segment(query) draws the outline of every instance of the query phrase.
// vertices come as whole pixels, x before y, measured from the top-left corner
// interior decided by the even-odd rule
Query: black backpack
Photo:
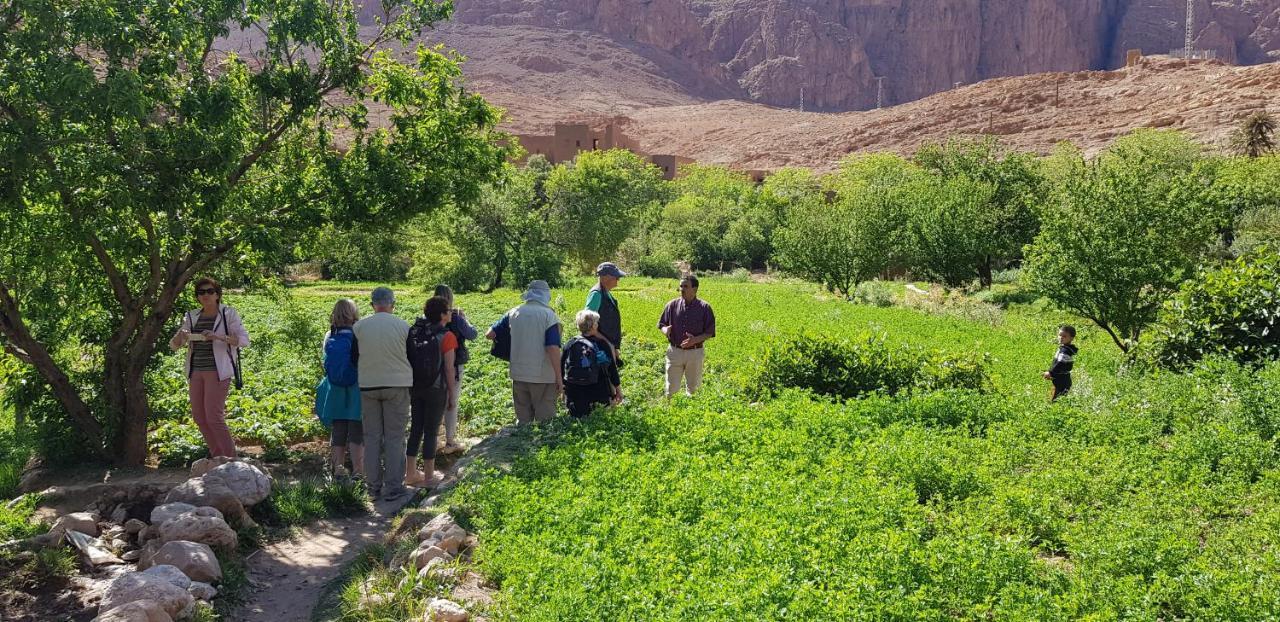
[[[566,355],[563,359],[563,381],[567,384],[579,386],[592,386],[598,383],[602,372],[599,360],[599,346],[589,339],[582,337],[576,337],[567,344]]]
[[[413,391],[419,393],[434,387],[442,372],[443,360],[441,345],[445,330],[436,323],[428,323],[425,318],[420,318],[410,329],[407,341],[407,355],[413,374]]]

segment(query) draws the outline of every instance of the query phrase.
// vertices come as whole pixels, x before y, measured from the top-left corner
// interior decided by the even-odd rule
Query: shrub
[[[1184,283],[1177,294],[1165,304],[1153,329],[1154,337],[1150,347],[1151,356],[1161,365],[1173,368],[1183,368],[1208,356],[1225,356],[1247,365],[1280,358],[1280,263],[1280,253],[1264,248]]]
[[[959,357],[936,351],[929,352],[908,346],[893,348],[878,336],[866,336],[854,341],[801,335],[766,347],[751,367],[747,383],[748,391],[756,397],[774,397],[788,388],[799,388],[844,399],[880,392],[892,395],[911,390],[969,389],[984,390],[990,386],[987,356]]]
[[[633,270],[637,276],[641,276],[655,278],[679,278],[680,274],[675,266],[675,262],[671,258],[664,256],[647,255],[639,258],[635,263]]]
[[[873,280],[859,283],[850,298],[854,303],[878,307],[888,307],[893,305],[895,300],[893,288],[885,282],[878,280]]]

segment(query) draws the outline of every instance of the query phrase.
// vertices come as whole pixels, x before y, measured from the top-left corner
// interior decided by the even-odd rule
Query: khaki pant
[[[534,422],[540,423],[550,421],[556,413],[558,397],[555,383],[537,383],[517,381],[513,381],[513,400],[518,425],[524,425]]]
[[[410,388],[389,388],[361,391],[362,424],[365,448],[365,473],[370,491],[380,491],[383,487],[396,488],[402,486],[406,465],[406,436],[411,407]]]
[[[669,398],[680,390],[681,378],[685,380],[687,392],[691,395],[697,391],[701,384],[705,354],[705,348],[682,349],[670,345],[666,354],[666,394]]]

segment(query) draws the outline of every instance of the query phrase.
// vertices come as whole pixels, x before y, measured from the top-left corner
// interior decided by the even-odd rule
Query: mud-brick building
[[[638,142],[625,135],[615,123],[606,123],[599,130],[585,123],[556,123],[552,135],[515,134],[528,155],[541,154],[553,164],[571,161],[581,152],[614,149],[627,149],[647,159],[663,170],[665,179],[674,179],[681,165],[694,162],[690,158],[674,155],[650,155],[640,150]]]

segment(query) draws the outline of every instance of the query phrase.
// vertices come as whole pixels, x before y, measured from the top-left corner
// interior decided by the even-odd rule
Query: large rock
[[[206,479],[213,477],[223,480],[231,491],[235,493],[244,507],[248,507],[263,501],[271,493],[271,480],[263,471],[252,465],[245,462],[235,461],[215,467],[203,476]]]
[[[239,524],[248,519],[239,495],[232,491],[224,480],[218,477],[211,477],[205,476],[192,478],[172,489],[165,497],[164,503],[184,502],[198,507],[209,506],[217,509],[226,520]]]
[[[159,540],[162,544],[175,541],[185,541],[203,543],[215,548],[231,551],[237,546],[237,535],[223,519],[213,516],[207,516],[194,513],[186,513],[163,523],[160,527]]]
[[[78,512],[64,515],[58,518],[49,533],[63,534],[68,530],[72,530],[80,532],[92,537],[97,537],[99,533],[96,516],[88,512]]]
[[[221,581],[222,575],[220,564],[213,550],[209,545],[197,542],[185,541],[172,541],[164,544],[151,556],[150,562],[156,564],[164,564],[174,566],[193,581],[208,583],[216,583]]]
[[[177,502],[160,505],[154,508],[150,516],[152,525],[160,525],[183,514],[192,513],[204,516],[213,516],[225,520],[224,515],[215,508],[209,506],[197,507],[191,504],[183,502]]]
[[[173,622],[173,619],[160,604],[153,600],[139,600],[121,605],[104,612],[95,618],[95,622]]]
[[[167,564],[156,564],[142,572],[145,574],[156,576],[165,580],[177,587],[185,590],[189,588],[192,582],[190,578],[175,566]]]
[[[184,589],[179,588],[160,577],[139,572],[135,572],[122,575],[114,580],[103,595],[99,610],[108,612],[116,607],[137,601],[150,600],[156,602],[171,618],[181,618],[187,615],[194,602],[192,596]]]
[[[732,97],[792,108],[800,107],[802,87],[806,110],[866,109],[877,105],[877,76],[883,76],[886,103],[902,103],[983,79],[1031,73],[1123,67],[1125,51],[1139,47],[1147,54],[1164,54],[1183,45],[1186,3],[1179,0],[728,0],[471,0],[458,3],[453,23],[469,29],[456,39],[459,51],[476,57],[476,73],[504,73],[503,65],[523,67],[512,89],[542,84],[558,90],[574,89],[574,80],[549,81],[545,76],[577,71],[586,90],[592,88],[589,68],[576,66],[570,54],[595,40],[619,42],[636,51],[644,61],[614,62],[611,70],[628,68],[630,62],[658,63],[649,70],[651,79],[676,82],[682,92],[718,98]],[[1280,59],[1280,0],[1197,0],[1193,31],[1196,47],[1214,50],[1225,61],[1251,64]],[[503,47],[468,42],[467,32],[475,38],[525,43]],[[364,1],[363,21],[376,17],[379,3]],[[580,91],[545,93],[552,100],[571,101]]]
[[[423,543],[415,550],[411,556],[415,570],[420,570],[425,567],[431,560],[439,558],[447,560],[452,557],[448,552],[428,541]]]

